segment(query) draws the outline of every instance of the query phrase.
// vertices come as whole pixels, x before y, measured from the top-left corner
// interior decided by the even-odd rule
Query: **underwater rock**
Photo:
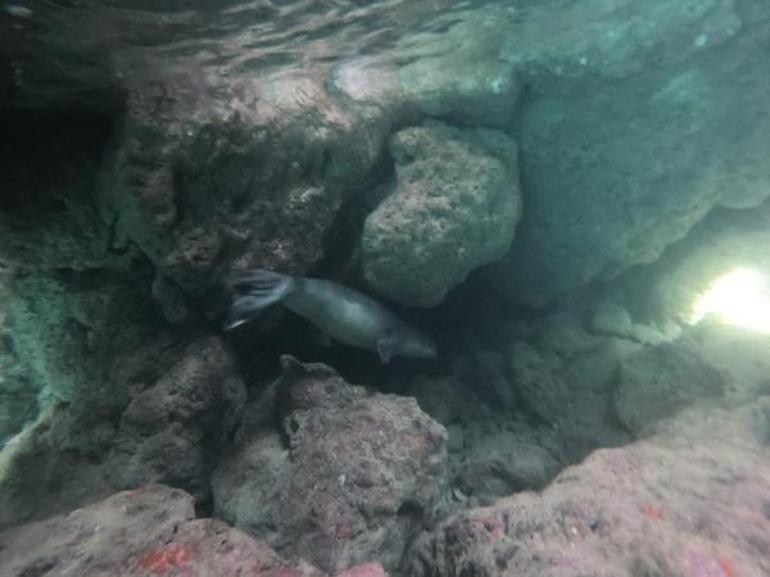
[[[290,357],[282,357],[283,375],[254,406],[257,416],[247,411],[237,447],[224,457],[212,480],[216,515],[268,541],[283,555],[306,558],[327,572],[336,572],[376,558],[388,569],[398,567],[407,542],[420,525],[431,517],[431,508],[445,479],[446,431],[419,409],[414,399],[370,393],[365,388],[349,385],[332,369],[322,364],[302,364]],[[269,416],[261,406],[271,402],[275,411]],[[275,422],[280,422],[282,429],[276,430]]]
[[[167,335],[157,335],[115,361],[114,377],[133,398],[127,407],[105,411],[86,405],[56,404],[48,407],[0,452],[0,527],[61,512],[118,490],[160,480],[192,491],[200,504],[209,496],[208,477],[214,462],[237,423],[245,400],[245,390],[230,355],[216,337],[204,337],[182,346]]]
[[[332,72],[334,86],[357,105],[374,106],[390,110],[397,119],[411,121],[424,117],[444,120],[458,126],[487,127],[508,131],[514,121],[521,91],[521,83],[510,64],[499,59],[498,54],[506,28],[500,24],[505,18],[505,11],[495,6],[486,6],[484,10],[469,10],[450,27],[438,34],[424,35],[416,42],[407,40],[399,49],[401,65],[366,56],[343,60]],[[489,12],[502,17],[493,27],[489,25]],[[480,27],[486,28],[482,37],[478,32]]]
[[[62,516],[18,527],[0,534],[0,572],[4,575],[31,575],[95,577],[121,576],[126,577],[144,577],[148,575],[198,575],[208,577],[231,577],[235,575],[278,575],[290,577],[323,577],[323,573],[306,563],[287,563],[270,546],[214,519],[195,519],[192,497],[182,491],[161,485],[147,485],[131,491],[122,492]],[[352,570],[351,577],[376,575],[372,571],[357,573]]]
[[[602,303],[594,312],[591,322],[591,327],[593,331],[599,334],[604,334],[626,338],[631,338],[633,330],[633,322],[629,313],[626,309],[619,305],[611,303]]]
[[[554,452],[558,453],[558,442],[533,435],[522,434],[509,431],[502,431],[485,437],[476,442],[468,445],[464,456],[454,468],[454,483],[460,487],[464,494],[476,498],[482,503],[490,503],[500,497],[508,496],[516,492],[541,489],[552,479],[561,468],[560,459],[554,456]]]
[[[420,536],[410,551],[404,572],[415,577],[504,576],[574,577],[605,574],[627,577],[643,575],[741,575],[759,577],[770,573],[770,560],[764,551],[770,550],[767,481],[770,476],[768,453],[770,396],[736,409],[692,409],[660,425],[654,436],[629,446],[596,451],[583,462],[564,471],[541,493],[526,493],[500,500],[491,507],[473,509],[456,514]]]
[[[247,394],[232,356],[225,348],[221,340],[214,337],[204,337],[186,346],[179,357],[156,382],[135,396],[122,414],[117,436],[110,454],[111,467],[107,474],[115,488],[129,488],[150,482],[161,482],[181,488],[193,494],[199,502],[208,497],[210,472],[240,420]]]
[[[390,140],[390,148],[396,163],[396,189],[366,218],[361,240],[361,254],[363,273],[370,287],[401,304],[426,307],[439,304],[449,290],[461,283],[472,270],[502,257],[509,249],[521,211],[515,143],[501,132],[479,129],[474,131],[457,129],[437,122],[426,122],[424,126],[407,128],[396,133]]]
[[[160,323],[148,294],[140,280],[124,271],[61,269],[49,271],[19,271],[9,283],[9,298],[6,302],[6,334],[28,378],[31,391],[41,391],[43,403],[65,402],[89,407],[93,410],[112,410],[122,408],[129,399],[129,390],[119,376],[118,358],[124,358],[159,330]]]
[[[453,364],[453,371],[464,386],[473,391],[477,399],[492,408],[498,413],[504,415],[510,415],[517,407],[515,389],[510,381],[508,374],[507,359],[503,354],[490,351],[478,351],[467,357],[458,356]]]
[[[617,414],[622,423],[638,434],[650,424],[670,415],[692,403],[702,399],[719,397],[725,392],[727,382],[723,374],[697,353],[683,343],[666,344],[645,349],[625,360],[621,365],[615,403]]]
[[[119,409],[128,401],[128,390],[119,379],[121,360],[159,331],[161,325],[144,279],[148,267],[135,250],[113,251],[109,247],[110,230],[95,211],[92,195],[99,185],[99,176],[107,143],[108,122],[95,112],[86,118],[73,113],[48,114],[44,119],[24,115],[3,125],[19,137],[0,149],[0,173],[5,184],[0,200],[0,334],[0,395],[4,409],[12,402],[18,409],[19,425],[38,414],[38,406],[59,402],[90,406],[95,411]]]
[[[10,439],[0,453],[0,529],[30,520],[44,518],[79,506],[114,491],[106,479],[104,457],[115,434],[114,424],[99,415],[78,414],[66,406],[59,405],[46,408],[20,432]]]
[[[471,390],[455,376],[447,375],[439,375],[417,374],[411,378],[407,389],[408,395],[416,399],[421,409],[437,421],[446,427],[454,423],[461,423],[467,420],[482,420],[487,417],[483,405],[478,403]]]
[[[760,56],[769,31],[770,5],[753,1],[695,0],[678,3],[656,0],[639,4],[630,0],[589,0],[582,2],[550,2],[532,9],[513,30],[502,56],[515,65],[532,89],[521,111],[519,139],[522,184],[527,196],[527,208],[508,257],[488,271],[489,282],[516,303],[539,306],[581,289],[595,279],[609,279],[634,264],[654,261],[667,247],[684,236],[715,207],[753,207],[769,196],[770,166],[764,160],[770,153],[770,117],[756,118],[770,91],[770,63]]]
[[[580,319],[565,312],[540,321],[534,334],[526,341],[517,341],[512,344],[510,359],[513,385],[526,413],[532,418],[557,432],[566,462],[575,462],[597,447],[615,446],[629,441],[629,435],[617,421],[611,401],[617,378],[618,363],[639,349],[640,345],[628,340],[591,335],[581,327]]]
[[[189,297],[196,299],[208,313],[216,309],[222,296],[221,280],[230,267],[247,268],[255,266],[300,275],[323,259],[326,239],[348,192],[362,182],[383,149],[390,121],[386,114],[364,116],[354,107],[345,107],[327,91],[322,82],[312,77],[255,82],[251,77],[215,76],[180,62],[178,69],[159,69],[159,79],[146,79],[138,70],[126,75],[130,82],[125,134],[110,170],[110,188],[100,195],[103,212],[115,222],[116,242],[137,244],[164,276]],[[158,102],[150,80],[160,84],[169,98]]]
[[[547,423],[554,425],[561,422],[571,410],[571,393],[558,375],[558,362],[552,362],[541,354],[535,347],[523,342],[513,344],[511,356],[512,362],[511,367],[515,386],[517,391],[525,401],[529,410],[538,418]]]

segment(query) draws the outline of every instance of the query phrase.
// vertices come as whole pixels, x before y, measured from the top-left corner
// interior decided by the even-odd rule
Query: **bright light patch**
[[[699,296],[694,305],[690,323],[694,324],[707,317],[712,317],[723,323],[770,334],[770,284],[765,276],[756,270],[744,268],[738,268],[715,280],[707,290]]]

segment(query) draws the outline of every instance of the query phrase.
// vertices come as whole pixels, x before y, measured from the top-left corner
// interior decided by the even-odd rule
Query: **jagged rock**
[[[530,411],[540,419],[547,423],[552,424],[560,423],[573,409],[571,401],[573,396],[565,384],[558,375],[558,362],[550,361],[535,348],[527,343],[519,342],[512,347],[512,370],[515,387],[526,403]]]
[[[361,256],[364,276],[371,287],[392,299],[407,305],[432,306],[440,303],[448,291],[461,283],[473,269],[503,257],[510,246],[521,211],[515,144],[504,133],[486,130],[466,131],[429,121],[423,127],[412,127],[399,131],[391,138],[390,147],[396,163],[396,182],[394,191],[367,217],[361,239]]]
[[[618,445],[628,441],[630,437],[617,422],[614,410],[609,401],[617,384],[618,364],[641,347],[632,341],[591,335],[580,326],[580,321],[568,313],[542,320],[536,333],[530,336],[529,342],[517,341],[511,349],[512,384],[528,413],[542,423],[557,430],[567,462],[578,460],[597,447]]]
[[[304,557],[328,572],[335,572],[375,558],[387,568],[397,568],[406,544],[419,525],[430,517],[432,506],[445,479],[446,430],[419,410],[414,399],[372,393],[348,384],[329,367],[318,364],[302,365],[290,357],[283,357],[284,374],[258,406],[275,399],[272,419],[259,407],[257,417],[246,416],[238,447],[225,456],[213,479],[215,514],[271,543],[280,552],[291,557]],[[275,430],[275,422],[282,423],[282,431]]]
[[[116,359],[137,348],[160,328],[155,312],[141,281],[124,272],[105,270],[64,270],[55,271],[20,271],[14,275],[9,287],[11,294],[7,302],[6,332],[18,357],[27,368],[32,390],[43,391],[50,403],[63,402],[90,407],[94,410],[121,409],[129,399],[129,390],[117,375]]]
[[[200,503],[209,496],[208,478],[215,461],[237,424],[245,401],[245,390],[230,355],[216,337],[205,337],[181,347],[166,337],[153,339],[120,359],[115,371],[116,380],[134,397],[123,412],[96,410],[87,405],[55,405],[48,408],[0,454],[0,527],[64,511],[119,489],[132,488],[153,481],[161,481],[191,490]]]
[[[538,490],[545,486],[561,468],[558,442],[553,439],[547,439],[542,435],[523,434],[510,431],[501,432],[483,437],[480,441],[467,445],[465,453],[455,467],[454,481],[462,490],[465,495],[472,496],[482,502],[492,502],[498,498],[508,496],[514,493],[529,490]]]
[[[150,482],[161,482],[185,489],[201,501],[208,496],[211,469],[239,422],[246,400],[246,391],[232,357],[218,338],[208,337],[194,342],[186,347],[177,361],[151,386],[134,397],[122,415],[117,437],[111,450],[112,468],[107,472],[116,488],[129,488]]]
[[[231,577],[235,575],[256,575],[294,577],[323,577],[323,573],[306,563],[287,563],[268,545],[213,519],[195,519],[192,497],[182,491],[159,485],[149,485],[130,491],[122,492],[66,515],[18,527],[0,534],[0,572],[4,575],[31,575],[95,577],[121,576],[126,577],[145,577],[149,575],[184,574],[205,577]],[[348,577],[383,576],[382,569],[378,575],[373,568],[352,568]]]
[[[724,375],[693,350],[682,343],[676,344],[665,344],[652,348],[648,348],[625,360],[621,365],[615,403],[617,414],[620,420],[633,431],[640,432],[651,423],[671,415],[675,412],[700,399],[719,397],[725,392],[727,382]]]
[[[422,535],[411,549],[405,572],[416,577],[475,575],[485,577],[529,575],[557,577],[609,574],[621,577],[637,577],[641,575],[762,576],[770,572],[770,559],[764,553],[770,546],[767,480],[770,473],[768,454],[770,398],[766,397],[737,409],[693,409],[660,426],[653,437],[626,447],[596,451],[583,463],[565,470],[541,494],[525,493],[498,501],[494,506],[458,513]]]
[[[143,89],[141,74],[129,98],[126,135],[111,171],[112,190],[102,200],[103,210],[115,219],[117,234],[137,244],[157,266],[160,272],[189,296],[200,300],[206,311],[216,310],[222,295],[220,281],[230,267],[258,266],[290,273],[304,273],[324,256],[324,243],[347,191],[364,178],[379,154],[388,130],[388,119],[364,118],[353,108],[342,107],[319,82],[309,78],[256,85],[246,79],[218,77],[218,85],[194,72],[160,77],[168,94],[194,93],[197,97],[168,100],[159,108],[152,92]]]

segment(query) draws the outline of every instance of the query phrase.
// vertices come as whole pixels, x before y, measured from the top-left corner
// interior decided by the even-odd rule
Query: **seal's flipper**
[[[252,270],[239,272],[231,278],[229,284],[236,292],[241,293],[233,302],[222,330],[229,330],[251,320],[259,315],[266,308],[282,300],[294,289],[295,283],[293,277],[265,270]]]
[[[393,342],[391,338],[385,337],[378,340],[377,345],[377,349],[380,359],[383,364],[388,364],[391,359],[393,355]]]

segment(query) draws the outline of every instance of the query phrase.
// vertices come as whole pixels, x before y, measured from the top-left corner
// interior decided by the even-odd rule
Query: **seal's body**
[[[287,308],[311,321],[329,336],[340,342],[378,353],[382,361],[386,363],[394,356],[432,358],[436,356],[436,347],[430,339],[399,319],[384,306],[370,297],[328,280],[293,277],[264,270],[253,270],[239,274],[232,282],[233,287],[239,294],[232,305],[225,330],[231,329],[256,317],[264,308],[281,301]]]

